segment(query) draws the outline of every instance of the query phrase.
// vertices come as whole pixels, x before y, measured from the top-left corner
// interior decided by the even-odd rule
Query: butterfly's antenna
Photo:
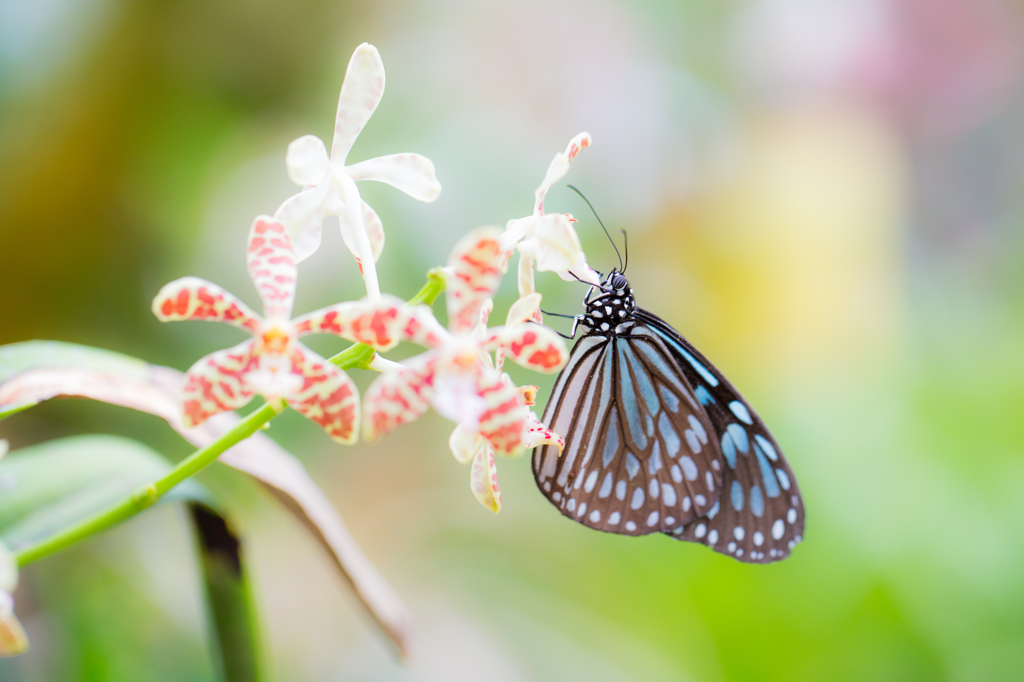
[[[591,203],[579,189],[569,183],[567,187],[571,189],[579,195],[588,205],[601,226],[612,245],[617,255],[620,265],[620,273],[623,268],[623,262],[621,254],[620,254],[614,241],[611,237],[609,232],[594,209]]]
[[[622,274],[625,274],[626,269],[628,266],[628,240],[626,231],[623,227],[621,230],[624,240],[625,264],[622,269]]]
[[[546,315],[555,316],[565,318],[575,318],[577,315],[568,314],[564,314],[552,312],[541,310],[542,313]]]

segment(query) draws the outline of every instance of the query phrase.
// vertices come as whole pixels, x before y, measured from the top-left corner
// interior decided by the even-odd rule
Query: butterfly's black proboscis
[[[533,458],[534,475],[541,492],[567,517],[597,530],[633,536],[662,532],[679,539],[703,544],[743,562],[768,563],[786,558],[804,535],[804,507],[795,478],[780,448],[761,419],[728,380],[678,332],[660,318],[636,306],[628,280],[614,269],[584,301],[585,312],[574,319],[573,336],[580,326],[585,329],[558,378],[543,417],[544,423],[566,440],[561,457],[554,444],[536,448]]]

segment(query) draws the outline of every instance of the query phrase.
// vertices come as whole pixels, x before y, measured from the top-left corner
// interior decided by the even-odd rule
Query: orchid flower
[[[294,244],[297,262],[307,258],[319,247],[324,216],[338,215],[344,242],[357,260],[370,298],[376,301],[380,296],[375,266],[384,245],[384,233],[380,219],[371,207],[361,199],[355,180],[374,180],[389,184],[415,198],[428,203],[437,199],[441,190],[432,162],[419,154],[403,153],[374,158],[351,165],[346,165],[347,156],[353,144],[380,102],[385,88],[385,75],[382,61],[376,47],[364,42],[354,52],[347,69],[340,96],[330,157],[322,140],[311,134],[290,142],[285,159],[290,179],[305,189],[284,202],[273,216],[286,226]]]
[[[354,382],[342,371],[297,341],[298,337],[313,333],[328,333],[385,350],[398,344],[404,303],[392,296],[382,300],[339,303],[290,320],[296,285],[296,266],[292,243],[284,225],[268,216],[256,217],[248,237],[247,261],[249,274],[262,299],[265,316],[259,316],[238,299],[217,285],[195,277],[185,277],[165,285],[153,300],[152,311],[162,321],[204,319],[224,322],[251,332],[255,337],[231,349],[215,352],[199,360],[186,374],[183,401],[185,426],[196,426],[215,414],[243,406],[257,393],[269,399],[283,398],[295,409],[321,426],[336,441],[349,444],[357,439],[360,406]]]
[[[523,393],[490,360],[492,349],[524,366],[547,374],[559,370],[569,357],[562,339],[549,328],[522,320],[506,326],[486,329],[486,320],[501,277],[500,229],[483,227],[465,236],[454,248],[446,273],[449,329],[443,328],[425,306],[411,312],[402,338],[432,348],[375,380],[365,394],[364,438],[372,440],[422,415],[429,406],[458,425],[450,441],[455,457],[464,463],[472,459],[471,488],[479,500],[495,513],[500,509],[500,496],[493,455],[515,455],[531,442],[532,426]]]
[[[584,131],[572,139],[563,153],[557,154],[550,164],[543,181],[536,191],[533,215],[509,221],[501,238],[501,247],[504,259],[502,269],[507,268],[507,262],[514,248],[518,248],[520,255],[518,279],[519,292],[521,297],[531,294],[535,291],[534,270],[555,272],[563,279],[569,281],[577,279],[593,284],[600,284],[600,276],[588,266],[577,234],[572,224],[577,221],[569,214],[544,214],[544,201],[550,188],[565,176],[569,169],[570,163],[580,151],[591,144],[591,136]],[[538,311],[534,320],[540,323],[541,317]]]
[[[0,656],[11,656],[25,652],[29,646],[27,636],[22,626],[13,611],[13,593],[17,586],[18,578],[18,569],[16,561],[6,546],[0,541]],[[0,440],[0,460],[4,457],[8,450],[8,444],[6,440]]]

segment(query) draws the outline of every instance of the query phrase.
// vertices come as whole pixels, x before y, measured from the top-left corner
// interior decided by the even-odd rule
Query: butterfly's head
[[[618,325],[631,319],[635,308],[632,290],[625,276],[620,272],[614,270],[601,281],[601,294],[585,302],[585,318],[582,323],[597,332],[608,332],[615,329]]]
[[[628,281],[622,273],[616,270],[612,270],[612,272],[603,280],[602,285],[605,289],[613,290],[620,295],[625,295],[629,289]]]

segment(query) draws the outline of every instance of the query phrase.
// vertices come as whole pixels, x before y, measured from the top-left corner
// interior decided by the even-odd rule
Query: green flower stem
[[[140,488],[120,503],[94,514],[35,544],[14,553],[18,566],[24,566],[110,528],[155,504],[169,491],[213,462],[226,450],[252,435],[285,409],[286,405],[280,398],[268,402],[244,418],[234,427],[213,443],[198,450],[182,461],[164,477]],[[367,368],[374,356],[374,350],[365,344],[357,343],[331,358],[331,362],[343,369]],[[408,302],[412,304],[432,303],[445,287],[445,279],[439,267],[428,272],[428,283]]]

